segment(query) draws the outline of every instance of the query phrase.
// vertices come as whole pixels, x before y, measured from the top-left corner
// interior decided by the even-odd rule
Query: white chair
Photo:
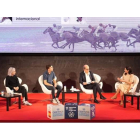
[[[38,79],[38,81],[40,85],[42,90],[45,94],[49,94],[50,96],[50,98],[48,99],[42,100],[44,101],[48,101],[48,100],[52,101],[52,95],[51,90],[47,89],[43,82],[43,75],[41,75]],[[63,85],[61,81],[58,81],[57,84],[61,86],[63,89]],[[57,93],[57,89],[55,89],[55,93]],[[57,80],[57,77],[54,78]]]
[[[80,87],[83,92],[90,95],[90,99],[88,100],[94,100],[92,99],[93,91],[92,89],[85,89],[83,85],[80,83]],[[94,77],[96,82],[99,83],[99,86],[101,90],[103,86],[103,82],[100,82],[101,78],[98,74],[93,74]]]
[[[8,87],[6,87],[6,77],[4,80],[4,85],[6,89],[7,94],[8,93],[12,93],[12,90]],[[20,85],[22,83],[22,79],[18,77],[17,76],[19,83]],[[27,92],[28,92],[28,86],[25,84],[21,85],[24,86]],[[17,94],[22,96],[22,93],[13,92],[15,93],[13,94]],[[17,101],[13,102],[16,103],[16,102]],[[15,99],[16,101],[16,98]]]
[[[133,88],[128,91],[131,92],[132,92],[132,93],[136,91],[138,83],[139,83],[139,79],[135,74],[134,77],[134,86],[132,87]],[[115,85],[115,89],[116,91],[120,83],[118,82],[116,82]],[[122,80],[122,77],[121,78]]]

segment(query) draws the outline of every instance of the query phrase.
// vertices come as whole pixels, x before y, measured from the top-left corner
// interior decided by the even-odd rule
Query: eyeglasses
[[[88,70],[90,69],[86,69],[84,70]]]

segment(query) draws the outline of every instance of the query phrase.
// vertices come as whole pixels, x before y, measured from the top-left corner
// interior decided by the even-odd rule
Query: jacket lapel
[[[92,78],[91,73],[89,70],[89,75],[92,82]]]
[[[85,82],[86,81],[86,77],[84,71],[83,72],[83,81]]]

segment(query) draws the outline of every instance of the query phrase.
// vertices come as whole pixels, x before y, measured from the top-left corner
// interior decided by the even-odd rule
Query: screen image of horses
[[[0,53],[133,53],[140,52],[140,17],[55,17],[44,17],[32,20],[28,20],[25,18],[19,18],[21,20],[17,20],[18,18],[12,16],[12,24],[8,25],[4,24],[0,25]]]

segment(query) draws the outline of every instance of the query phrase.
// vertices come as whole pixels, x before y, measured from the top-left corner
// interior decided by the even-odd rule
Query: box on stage
[[[95,105],[93,104],[82,104],[78,106],[78,119],[89,119],[89,120],[95,117]]]
[[[65,103],[65,119],[78,119],[78,104],[76,103]]]
[[[53,120],[60,119],[64,119],[64,105],[60,104],[58,105],[48,104],[47,107],[47,117]]]

